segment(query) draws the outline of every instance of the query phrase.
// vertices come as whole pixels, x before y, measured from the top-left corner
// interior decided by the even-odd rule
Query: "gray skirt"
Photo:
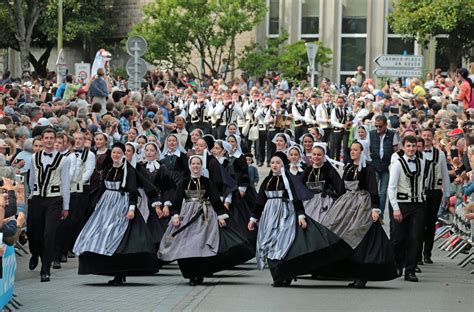
[[[219,248],[219,235],[218,218],[216,213],[210,204],[206,204],[207,210],[207,219],[206,221],[203,214],[196,220],[182,231],[175,236],[171,236],[180,228],[175,228],[170,222],[161,242],[158,254],[159,259],[166,261],[172,261],[185,258],[206,257],[216,256]],[[186,225],[202,207],[203,203],[196,201],[184,201],[182,205],[180,219],[181,217],[181,227]]]
[[[269,198],[266,203],[258,227],[257,245],[256,252],[257,265],[260,270],[263,270],[268,259],[273,260],[282,260],[288,252],[295,238],[295,211],[292,203],[284,200],[281,198]]]
[[[303,202],[306,216],[307,215],[317,222],[321,223],[327,213],[331,208],[333,204],[334,200],[332,197],[328,196],[323,197],[321,193],[315,193],[312,199]]]
[[[371,199],[370,194],[366,191],[348,191],[336,200],[325,216],[321,223],[334,233],[340,237],[354,249],[357,247],[371,227],[373,223],[371,217]]]
[[[118,191],[120,182],[113,182],[105,181],[107,189],[103,194],[96,206],[95,210],[82,230],[78,237],[74,246],[73,250],[76,255],[80,255],[85,252],[90,252],[108,256],[113,255],[120,243],[127,229],[129,222],[127,215],[129,207],[129,197],[128,193],[123,193]],[[116,191],[111,189],[117,189]]]

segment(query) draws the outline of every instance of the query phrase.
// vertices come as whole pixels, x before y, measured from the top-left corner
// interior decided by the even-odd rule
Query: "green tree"
[[[430,39],[436,35],[445,34],[449,35],[443,52],[449,55],[450,69],[454,68],[457,60],[461,57],[470,58],[474,44],[474,1],[470,0],[399,0],[394,3],[394,10],[388,17],[389,24],[394,31],[403,35],[408,39],[414,39],[425,46],[429,43]]]
[[[268,39],[265,45],[258,44],[256,43],[250,47],[246,48],[240,60],[239,68],[253,76],[261,76],[270,71],[275,71],[283,74],[288,80],[295,81],[299,81],[306,78],[307,72],[307,68],[309,65],[305,44],[306,42],[302,40],[291,44],[285,44],[288,38],[288,35],[285,31],[280,37]],[[332,52],[330,48],[325,47],[322,42],[316,41],[315,44],[319,46],[315,60],[315,66],[328,67],[332,58],[331,56]]]
[[[151,61],[156,60],[169,62],[175,66],[188,70],[191,65],[190,56],[193,50],[198,52],[204,70],[214,75],[218,72],[225,59],[231,72],[235,69],[236,50],[235,39],[241,33],[252,30],[264,17],[267,9],[265,1],[261,0],[156,0],[145,7],[144,12],[145,16],[143,22],[136,25],[132,34],[138,34],[144,36],[149,44],[147,59]]]
[[[91,48],[101,42],[102,39],[106,37],[108,33],[113,32],[115,25],[113,21],[110,17],[111,5],[106,5],[107,1],[101,0],[63,0],[63,39],[65,44],[76,42],[80,42],[84,48],[84,54],[87,54]],[[57,22],[58,6],[58,0],[48,0],[45,4],[32,31],[30,41],[30,46],[34,46],[45,49],[38,59],[28,50],[28,60],[22,60],[22,70],[29,70],[31,63],[38,74],[44,77],[51,50],[57,45],[57,32],[58,26]],[[11,21],[9,10],[4,1],[0,8],[0,21],[4,26],[4,30],[0,36],[0,47],[7,48],[11,48],[21,52],[20,42],[15,37],[15,33],[17,25]]]

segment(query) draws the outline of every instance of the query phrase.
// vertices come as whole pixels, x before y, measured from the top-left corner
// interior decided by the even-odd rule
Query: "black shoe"
[[[414,268],[415,273],[422,273],[421,269],[417,266],[415,266],[415,270]]]
[[[433,264],[433,262],[431,258],[431,256],[424,256],[424,262],[428,264]]]
[[[404,279],[406,281],[414,282],[418,282],[418,279],[416,275],[414,274],[416,273],[406,273]]]
[[[283,281],[274,281],[272,284],[273,287],[284,287]]]
[[[61,263],[67,263],[67,255],[63,254],[62,253],[60,260]]]
[[[115,276],[113,280],[108,281],[108,285],[115,286],[121,286],[123,285],[125,281],[125,277],[117,276]]]
[[[424,265],[424,263],[421,259],[420,261],[418,261],[417,265]]]
[[[60,261],[55,260],[54,262],[53,260],[53,266],[52,264],[53,269],[61,269],[61,265]]]
[[[30,270],[34,270],[37,266],[39,262],[38,256],[36,256],[32,255],[29,262],[29,268]]]
[[[363,280],[355,280],[355,281],[349,284],[348,285],[349,288],[356,288],[360,289],[365,288],[367,281]]]
[[[194,286],[199,285],[203,283],[203,277],[191,277],[189,280],[189,284],[192,286]]]
[[[68,258],[75,258],[75,254],[71,251],[69,251],[67,257]]]
[[[50,275],[45,273],[41,273],[40,277],[41,277],[40,281],[43,282],[49,282],[50,280]]]

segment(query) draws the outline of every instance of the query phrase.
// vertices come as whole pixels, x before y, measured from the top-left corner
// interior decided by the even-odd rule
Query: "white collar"
[[[231,155],[229,156],[236,158],[240,158],[242,154],[243,153],[239,150],[237,150]]]

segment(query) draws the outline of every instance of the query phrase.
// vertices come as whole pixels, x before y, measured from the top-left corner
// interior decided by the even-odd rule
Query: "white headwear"
[[[149,142],[144,145],[143,151],[145,151],[146,147],[149,145],[153,145],[156,150],[156,155],[154,160],[146,160],[146,157],[145,160],[147,161],[146,165],[146,169],[147,169],[151,172],[153,172],[159,169],[160,168],[160,164],[158,161],[159,158],[160,160],[161,153],[159,149],[157,144],[153,142]]]
[[[137,155],[138,149],[138,144],[134,142],[128,142],[124,144],[127,145],[129,145],[133,147],[134,150],[132,158],[130,162],[131,165],[135,168],[138,161],[138,153]]]
[[[359,172],[364,168],[366,167],[367,157],[365,151],[367,147],[368,149],[368,144],[363,140],[361,141],[355,141],[351,144],[357,143],[361,145],[362,147],[361,153],[361,157],[359,162],[358,169]]]
[[[315,147],[319,147],[324,150],[325,156],[325,162],[327,161],[336,169],[337,169],[336,166],[344,166],[344,164],[342,162],[336,161],[328,157],[327,152],[327,143],[323,142],[316,142],[313,144],[313,148]]]
[[[241,137],[238,135],[234,135],[230,134],[232,135],[228,135],[226,139],[227,140],[231,137],[232,137],[236,140],[237,144],[236,150],[231,154],[230,152],[229,155],[233,157],[238,158],[244,153],[242,153],[241,144]]]
[[[208,173],[207,168],[204,167],[204,157],[197,155],[193,155],[189,157],[188,164],[189,171],[191,172],[191,177],[197,178],[195,175],[194,177],[191,168],[191,163],[192,159],[196,158],[200,159],[201,163],[201,170],[200,175],[205,177],[209,178],[209,171]]]
[[[291,146],[291,139],[289,135],[285,133],[276,133],[272,140],[272,143],[276,145],[276,140],[279,136],[280,137],[284,139],[287,145],[287,149],[290,146]],[[284,150],[285,152],[286,150],[286,149]]]
[[[237,124],[233,122],[229,123],[226,127],[225,134],[226,137],[230,135],[229,130],[228,131],[229,126],[234,125],[236,127],[236,131],[235,134],[239,136],[241,135],[240,131]]]
[[[182,146],[179,139],[177,135],[173,133],[172,133],[168,135],[164,142],[164,146],[161,155],[160,160],[164,158],[170,151],[169,152],[168,142],[168,138],[171,136],[175,137],[177,141],[177,143],[176,150],[172,153],[179,157],[181,154],[181,153],[185,154],[186,152]]]
[[[284,183],[285,189],[287,190],[288,196],[288,198],[291,202],[293,199],[293,197],[290,184],[285,172],[285,168],[283,159],[277,154],[276,154],[271,158],[276,157],[280,158],[282,165],[280,173]]]

